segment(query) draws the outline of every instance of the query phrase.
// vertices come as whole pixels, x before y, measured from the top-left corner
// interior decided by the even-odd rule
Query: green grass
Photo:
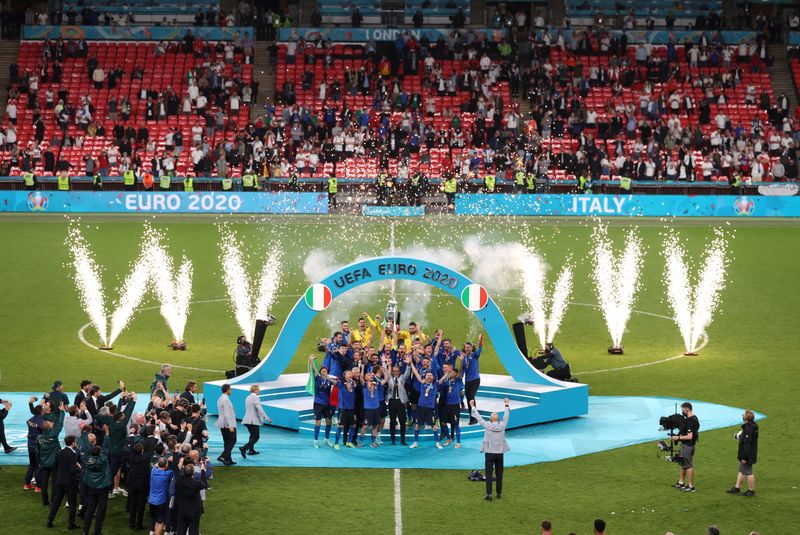
[[[800,515],[800,470],[794,460],[798,435],[794,384],[800,370],[794,351],[800,341],[795,323],[798,310],[795,278],[800,239],[800,227],[784,221],[733,223],[732,262],[718,312],[708,333],[711,340],[698,359],[681,359],[653,366],[586,376],[592,394],[675,396],[751,408],[769,414],[762,426],[757,497],[751,500],[726,496],[737,470],[732,429],[703,433],[697,456],[697,494],[684,496],[668,486],[675,480],[676,468],[657,459],[652,443],[562,461],[507,470],[505,500],[484,504],[481,489],[461,472],[402,470],[404,533],[419,533],[440,527],[443,533],[469,532],[530,533],[544,517],[553,520],[557,533],[591,533],[591,520],[600,516],[609,522],[609,533],[703,533],[707,524],[718,523],[724,533],[789,533]],[[67,267],[65,218],[5,217],[0,225],[3,342],[0,351],[0,391],[43,391],[57,378],[74,388],[83,377],[108,386],[121,377],[135,390],[145,390],[156,366],[120,359],[84,346],[77,338],[77,330],[89,320],[80,308]],[[248,468],[218,471],[203,524],[205,534],[257,530],[296,533],[393,533],[392,471]],[[115,351],[151,361],[221,370],[229,368],[237,328],[224,297],[214,219],[159,218],[152,221],[155,227],[167,230],[173,254],[183,250],[195,262],[194,301],[186,333],[189,350],[178,354],[165,348],[171,336],[156,309],[140,311],[115,345]],[[389,247],[386,222],[337,217],[237,219],[232,222],[255,259],[274,242],[284,245],[285,278],[274,312],[281,321],[309,283],[302,269],[312,249],[331,250],[331,267]],[[465,238],[479,233],[488,241],[522,241],[540,251],[557,272],[569,253],[576,267],[572,302],[596,304],[589,274],[589,224],[578,220],[434,218],[397,224],[398,248],[460,246]],[[624,339],[625,355],[611,358],[604,351],[610,341],[598,309],[573,304],[555,341],[577,372],[647,362],[682,353],[682,342],[673,322],[652,315],[634,314]],[[113,288],[137,253],[142,218],[84,218],[85,234],[104,270],[107,299],[117,297]],[[21,468],[0,469],[0,495],[5,523],[1,533],[43,533],[44,515],[33,496],[21,496]],[[660,245],[664,222],[636,220],[648,249],[637,310],[668,317]],[[458,342],[479,332],[476,324],[453,298],[435,292],[425,312],[429,329],[442,327]],[[343,313],[321,313],[287,371],[304,371],[304,357]],[[693,221],[674,224],[692,254],[700,253],[712,227],[725,222]],[[376,314],[385,304],[385,295],[374,289],[351,310],[351,320],[364,308]],[[498,303],[509,321],[523,311],[516,290],[498,296]],[[171,383],[176,388],[188,380],[219,379],[219,374],[175,369]],[[106,533],[127,533],[120,503],[112,503]],[[619,245],[631,221],[611,222],[610,235]],[[503,373],[490,346],[481,371]],[[271,344],[278,329],[269,329],[266,341]],[[344,507],[343,494],[350,494],[352,507]]]

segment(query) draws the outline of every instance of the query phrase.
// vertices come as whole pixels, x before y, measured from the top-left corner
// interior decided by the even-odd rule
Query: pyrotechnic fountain
[[[718,304],[719,296],[725,284],[725,274],[729,261],[727,257],[727,240],[721,230],[715,230],[715,236],[706,248],[706,253],[696,284],[692,285],[689,273],[689,267],[684,248],[677,236],[673,233],[668,234],[665,240],[663,253],[666,262],[665,275],[667,283],[667,297],[673,312],[674,320],[679,329],[685,345],[685,355],[697,355],[699,342],[713,318],[713,314]]]
[[[528,305],[530,312],[519,318],[525,323],[531,324],[539,340],[540,347],[544,348],[547,343],[552,343],[566,312],[571,294],[573,278],[573,271],[569,258],[565,263],[560,272],[554,287],[551,300],[547,298],[546,285],[546,266],[543,260],[535,253],[528,251],[521,270],[523,294]],[[546,306],[550,302],[549,313]]]
[[[640,275],[643,259],[643,246],[639,236],[634,229],[626,235],[625,248],[621,256],[615,256],[605,225],[599,222],[593,232],[592,240],[594,245],[592,252],[594,267],[592,275],[599,303],[612,340],[612,346],[607,350],[613,354],[622,354],[622,338],[631,315],[637,293],[640,288]]]
[[[178,273],[174,276],[172,261],[162,243],[162,235],[148,225],[144,226],[140,252],[127,274],[110,318],[107,316],[100,270],[77,224],[72,224],[68,230],[67,246],[72,255],[72,264],[75,274],[75,281],[83,307],[100,338],[101,349],[111,349],[116,340],[130,322],[148,291],[154,286],[161,305],[161,312],[173,334],[173,348],[185,349],[183,338],[191,296],[192,263],[184,256]]]
[[[77,224],[71,224],[68,230],[66,244],[72,256],[71,262],[75,275],[74,279],[81,303],[100,339],[103,348],[109,348],[107,320],[105,306],[105,299],[101,282],[101,271],[94,258]]]
[[[185,328],[188,316],[192,292],[192,284],[193,264],[184,254],[177,272],[174,271],[173,261],[161,241],[161,236],[148,227],[146,231],[150,230],[147,253],[148,261],[151,268],[151,278],[157,298],[161,303],[160,312],[171,331],[173,338],[170,346],[177,350],[182,350],[186,348],[184,337]]]
[[[232,306],[236,320],[243,334],[252,339],[255,332],[256,320],[269,320],[269,313],[274,301],[281,282],[282,272],[280,268],[282,254],[282,250],[278,244],[274,243],[260,273],[258,294],[253,296],[250,289],[255,281],[251,281],[244,264],[242,256],[242,244],[235,234],[225,225],[219,227],[220,235],[221,260],[223,281]]]

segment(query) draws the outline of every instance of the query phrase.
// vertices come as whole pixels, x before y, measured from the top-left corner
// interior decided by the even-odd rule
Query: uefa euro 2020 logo
[[[48,208],[49,201],[48,197],[39,192],[31,192],[28,196],[27,200],[27,204],[28,208],[32,211],[44,211]]]
[[[748,216],[753,214],[754,208],[754,201],[746,196],[738,196],[734,202],[734,211],[736,215],[741,216]]]

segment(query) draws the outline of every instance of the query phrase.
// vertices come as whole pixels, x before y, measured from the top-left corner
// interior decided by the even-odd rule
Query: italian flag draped
[[[471,311],[478,311],[484,308],[488,303],[488,294],[485,288],[477,284],[470,284],[462,291],[461,300],[464,307]]]
[[[331,291],[326,285],[320,284],[314,284],[308,288],[305,294],[305,302],[312,310],[321,311],[327,308],[331,302],[332,298]]]

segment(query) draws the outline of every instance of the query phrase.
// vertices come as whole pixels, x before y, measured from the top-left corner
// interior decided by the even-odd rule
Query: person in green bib
[[[248,170],[242,177],[243,187],[245,191],[256,191],[258,188],[258,184],[257,177],[252,171]]]
[[[95,174],[92,178],[92,186],[94,191],[102,191],[103,189],[103,184],[102,175],[98,174]]]
[[[514,175],[514,193],[522,193],[525,191],[526,175],[523,169],[517,169]]]
[[[136,177],[135,173],[133,169],[129,169],[124,172],[123,177],[123,185],[125,191],[136,191]]]
[[[385,206],[387,203],[389,189],[388,185],[389,179],[389,175],[385,170],[381,170],[381,171],[378,175],[376,182],[377,205],[381,206]]]
[[[233,179],[227,176],[222,179],[221,184],[222,182],[222,190],[225,191],[231,191],[233,187]]]
[[[329,208],[336,208],[337,204],[336,199],[338,188],[338,182],[336,176],[332,172],[328,179],[327,185],[328,187],[328,204]]]
[[[629,177],[624,176],[620,178],[620,189],[624,191],[629,193],[631,191],[632,185],[632,179]]]
[[[23,178],[24,184],[26,190],[35,190],[37,185],[37,180],[35,174],[29,170],[23,174]]]
[[[455,197],[457,190],[457,182],[455,177],[452,173],[446,177],[444,182],[442,188],[446,196],[448,209],[454,209],[455,201]]]
[[[57,178],[57,187],[58,191],[69,191],[71,187],[70,177],[68,173],[62,172]]]
[[[184,191],[187,192],[194,192],[193,179],[193,177],[188,175],[184,178],[183,183]]]
[[[531,194],[535,193],[536,189],[536,175],[532,172],[530,172],[525,175],[525,179],[526,193]]]
[[[171,188],[171,176],[165,172],[164,174],[160,175],[159,182],[159,189],[162,191],[169,191]]]
[[[297,173],[294,171],[292,171],[289,177],[288,186],[288,191],[295,191],[293,192],[299,191],[299,181]]]
[[[578,189],[583,193],[591,193],[592,183],[591,177],[586,175],[588,173],[581,173],[578,177]]]
[[[488,174],[484,179],[484,189],[486,193],[494,193],[496,185],[496,177],[492,174]]]

